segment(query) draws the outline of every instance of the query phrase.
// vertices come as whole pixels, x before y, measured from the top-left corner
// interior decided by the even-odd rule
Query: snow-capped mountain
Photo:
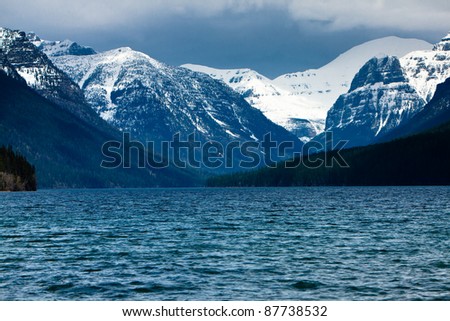
[[[302,145],[297,138],[283,128],[271,122],[258,110],[252,107],[237,93],[221,82],[201,73],[197,73],[187,69],[168,66],[140,52],[127,48],[120,48],[99,54],[80,56],[69,55],[51,57],[55,64],[69,75],[83,90],[87,100],[96,112],[105,120],[120,130],[133,133],[134,137],[144,141],[170,141],[179,131],[183,138],[195,131],[201,141],[215,140],[225,145],[232,140],[245,141],[260,141],[266,133],[271,132],[275,141],[294,141],[298,149]]]
[[[267,78],[250,69],[223,70],[188,64],[182,66],[190,69],[205,73],[216,79],[220,79],[235,90],[242,94],[251,105],[261,110],[268,118],[299,136],[302,140],[306,141],[313,137],[324,129],[327,112],[339,96],[348,91],[352,79],[365,62],[373,57],[382,57],[388,55],[400,57],[414,50],[430,49],[432,45],[424,41],[415,39],[406,39],[395,37],[387,37],[367,42],[355,47],[342,54],[334,60],[321,68],[283,75],[273,80]]]
[[[405,71],[410,83],[417,91],[421,97],[427,101],[430,101],[433,96],[438,84],[443,82],[450,77],[450,33],[438,43],[434,45],[432,50],[415,51],[408,54],[401,58],[400,61],[402,66]]]
[[[18,74],[13,66],[9,63],[7,55],[0,48],[0,70],[2,70],[7,76],[19,81],[25,83],[25,80]],[[1,42],[1,37],[0,40]]]
[[[24,32],[16,30],[12,30],[4,28],[0,28],[0,50],[3,54],[3,58],[2,69],[10,73],[13,72],[26,81],[27,85],[37,91],[39,94],[62,107],[81,118],[89,121],[94,124],[101,126],[103,122],[99,123],[98,118],[87,105],[83,93],[80,89],[66,74],[56,67],[48,57],[44,54],[30,41]]]
[[[388,56],[383,58],[372,58],[363,66],[353,79],[349,92],[340,96],[328,113],[326,125],[326,130],[333,132],[333,140],[349,140],[347,147],[371,144],[375,137],[384,135],[409,119],[423,108],[425,102],[408,82],[402,69],[398,57]]]
[[[251,69],[233,69],[229,70],[212,68],[199,65],[187,64],[181,67],[198,72],[204,73],[214,78],[222,81],[244,97],[250,105],[262,111],[266,117],[295,134],[302,140],[306,141],[324,129],[324,121],[321,115],[317,115],[316,110],[309,106],[314,106],[314,102],[302,97],[292,95],[289,91],[278,86],[271,80]]]
[[[444,82],[437,85],[435,93],[433,97],[430,101],[421,111],[416,114],[408,121],[391,131],[386,135],[379,138],[376,142],[386,142],[398,138],[420,133],[440,126],[450,121],[450,77]]]
[[[348,146],[367,145],[379,139],[406,122],[423,109],[427,102],[431,100],[438,84],[443,82],[450,77],[450,36],[446,36],[430,50],[412,52],[399,59],[395,57],[387,57],[379,59],[373,59],[366,63],[354,78],[349,92],[340,96],[328,113],[326,125],[326,130],[333,132],[335,140],[349,140]]]
[[[74,55],[87,55],[96,54],[96,52],[92,47],[82,46],[75,42],[70,40],[56,41],[43,40],[33,32],[27,33],[27,38],[39,49],[49,57],[53,56]]]
[[[87,187],[152,186],[183,186],[197,181],[193,174],[170,166],[162,170],[144,169],[119,169],[112,171],[99,166],[103,160],[102,145],[108,141],[120,139],[121,134],[101,119],[85,101],[83,92],[69,77],[52,63],[45,54],[29,41],[24,32],[0,28],[0,145],[9,145],[26,157],[35,166],[39,186],[47,188],[76,187],[83,188]]]
[[[432,45],[422,40],[414,39],[407,39],[391,36],[370,41],[354,47],[339,56],[331,62],[321,68],[283,75],[273,81],[278,85],[284,87],[288,87],[293,94],[298,95],[307,96],[315,101],[319,102],[324,108],[325,113],[332,105],[340,95],[348,91],[353,78],[360,68],[369,60],[374,57],[394,56],[401,57],[410,52],[416,50],[430,49]]]

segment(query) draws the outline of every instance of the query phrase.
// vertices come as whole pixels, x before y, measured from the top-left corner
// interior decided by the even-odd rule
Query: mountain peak
[[[354,47],[343,53],[326,65],[318,69],[314,69],[282,75],[273,80],[267,78],[247,68],[224,70],[189,64],[182,67],[207,74],[216,79],[222,80],[229,86],[241,94],[252,106],[261,110],[269,119],[293,132],[305,141],[324,129],[327,112],[340,95],[348,92],[353,77],[365,63],[373,57],[384,58],[388,55],[400,57],[414,50],[431,50],[432,45],[424,40],[399,38],[395,36],[391,36],[369,41]]]
[[[17,34],[21,32],[18,30],[13,30],[8,28],[2,27],[0,27],[0,38],[6,38],[12,36],[13,34]]]
[[[28,39],[27,34],[23,31],[0,28],[0,48],[2,53],[0,61],[0,68],[17,80],[18,76],[40,95],[82,119],[95,122],[100,121],[92,110],[86,103],[84,95],[80,88],[63,72],[57,68],[47,56]],[[36,36],[32,39],[37,40]],[[99,125],[104,126],[103,122]]]
[[[373,85],[377,83],[383,83],[384,85],[397,82],[405,82],[406,80],[403,74],[399,59],[394,56],[386,56],[379,58],[375,57],[369,60],[360,70],[356,75],[351,83],[350,92],[358,88],[363,87],[367,85]]]
[[[122,66],[127,63],[134,63],[138,60],[142,61],[142,63],[150,63],[154,68],[159,69],[165,69],[167,66],[163,63],[155,59],[144,53],[135,50],[129,47],[118,47],[120,48],[113,49],[97,54],[93,56],[94,60],[98,61],[102,61],[102,64],[112,62]]]
[[[86,97],[94,110],[105,120],[118,129],[130,132],[139,140],[157,142],[171,140],[174,134],[179,133],[185,138],[193,132],[200,141],[218,141],[225,146],[230,140],[249,141],[261,141],[267,132],[272,132],[272,138],[280,141],[292,141],[297,149],[302,145],[295,136],[271,122],[257,110],[253,108],[239,95],[223,83],[205,75],[182,68],[168,66],[138,51],[126,47],[116,49],[90,56],[74,56],[52,57],[53,61],[83,88]]]
[[[371,144],[375,138],[385,134],[409,119],[423,108],[425,102],[408,82],[398,58],[393,55],[380,58],[372,58],[362,67],[353,79],[349,92],[340,96],[329,111],[326,122],[326,131],[333,131],[333,138],[337,140],[349,140],[347,147]]]
[[[440,42],[434,45],[433,50],[434,51],[450,51],[450,31],[446,36],[442,38]]]
[[[111,50],[113,51],[120,52],[130,52],[134,50],[130,47],[120,47],[116,49]]]
[[[5,51],[8,46],[15,41],[21,40],[19,41],[21,41],[25,40],[26,36],[25,32],[17,30],[14,30],[6,28],[0,27],[0,50],[1,50]]]
[[[29,41],[35,43],[35,42],[39,42],[43,41],[41,39],[35,32],[32,31],[27,33],[27,37]]]

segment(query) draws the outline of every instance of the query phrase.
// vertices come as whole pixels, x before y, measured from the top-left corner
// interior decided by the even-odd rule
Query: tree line
[[[35,168],[28,162],[24,156],[14,152],[11,146],[6,147],[1,145],[0,150],[0,191],[34,191],[37,189],[37,185],[35,172]]]
[[[207,181],[207,186],[211,187],[230,186],[236,187],[269,186],[312,186],[379,185],[450,185],[450,122],[431,131],[404,138],[399,139],[386,143],[348,149],[341,151],[342,158],[347,162],[348,166],[321,166],[314,168],[302,165],[297,167],[291,166],[296,160],[279,163],[275,168],[262,168],[257,171],[236,173],[229,175],[213,177]],[[311,156],[315,162],[321,161],[325,164],[327,158],[333,158],[335,151],[327,153],[319,153]]]

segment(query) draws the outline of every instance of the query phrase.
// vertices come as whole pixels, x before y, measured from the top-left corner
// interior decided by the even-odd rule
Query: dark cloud
[[[328,10],[320,15],[321,5],[308,1],[303,2],[284,0],[277,1],[267,0],[228,1],[216,0],[212,2],[171,0],[135,1],[81,1],[66,3],[48,0],[38,1],[17,0],[3,6],[0,17],[5,26],[29,31],[33,30],[46,39],[71,39],[103,51],[122,46],[128,46],[144,52],[157,59],[172,65],[187,63],[201,64],[219,68],[232,68],[249,67],[271,77],[284,73],[319,67],[354,45],[379,37],[393,35],[419,38],[434,42],[448,31],[441,26],[442,15],[448,13],[448,4],[444,1],[433,28],[422,17],[415,24],[410,22],[405,26],[400,25],[404,16],[417,17],[423,5],[415,1],[409,1],[403,15],[395,21],[392,14],[387,14],[385,23],[374,18],[384,10],[389,10],[388,2],[374,1],[372,5],[360,5],[344,8],[342,2],[326,1]],[[370,8],[375,13],[363,24],[364,12]],[[393,2],[392,13],[403,2],[398,0]]]

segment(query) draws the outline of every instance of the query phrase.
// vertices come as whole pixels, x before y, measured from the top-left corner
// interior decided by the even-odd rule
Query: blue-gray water
[[[450,187],[381,187],[325,188],[240,189],[152,189],[130,190],[56,190],[31,193],[0,193],[0,300],[344,300],[450,300]]]

